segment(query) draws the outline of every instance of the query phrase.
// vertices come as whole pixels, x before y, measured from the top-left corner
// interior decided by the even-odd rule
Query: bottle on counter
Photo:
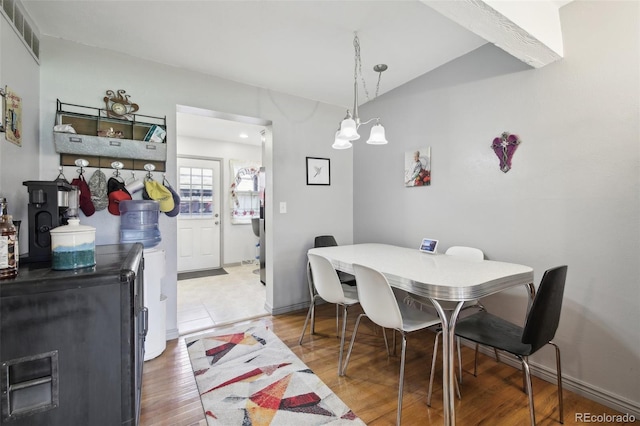
[[[14,251],[16,263],[16,269],[19,270],[19,266],[20,254],[19,246],[20,230],[21,220],[13,220],[13,225],[15,226],[16,230],[15,244]]]
[[[15,226],[14,227],[12,216],[7,214],[7,202],[6,198],[0,198],[0,205],[2,212],[0,219],[0,280],[13,278],[17,276],[18,268],[16,246],[16,238],[17,234]]]

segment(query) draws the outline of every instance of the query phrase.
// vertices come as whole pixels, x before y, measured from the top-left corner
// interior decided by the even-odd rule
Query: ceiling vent
[[[39,40],[25,16],[17,0],[0,0],[2,13],[10,24],[11,23],[14,30],[20,37],[23,41],[25,45],[36,61],[39,65]]]

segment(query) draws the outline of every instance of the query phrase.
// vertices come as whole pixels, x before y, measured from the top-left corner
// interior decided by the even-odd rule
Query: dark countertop
[[[7,297],[26,294],[61,290],[65,288],[87,285],[101,285],[106,282],[113,283],[113,275],[120,275],[125,282],[128,274],[135,274],[141,261],[143,252],[143,245],[139,243],[123,244],[101,245],[96,246],[96,265],[91,267],[60,271],[51,269],[51,262],[43,262],[29,263],[21,259],[17,278],[0,280],[0,297]],[[86,280],[89,276],[92,280]]]

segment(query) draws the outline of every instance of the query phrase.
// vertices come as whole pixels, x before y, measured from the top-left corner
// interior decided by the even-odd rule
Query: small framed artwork
[[[326,158],[306,157],[307,185],[330,185],[330,159]]]
[[[419,149],[406,152],[405,155],[405,168],[404,183],[406,187],[426,186],[430,186],[431,182],[431,151],[430,147],[424,147]]]

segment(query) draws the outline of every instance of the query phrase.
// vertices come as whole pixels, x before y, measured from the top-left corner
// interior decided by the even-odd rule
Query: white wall
[[[100,107],[106,89],[124,89],[140,107],[140,114],[167,116],[168,128],[167,140],[168,146],[167,177],[174,182],[176,178],[176,105],[187,105],[199,108],[272,120],[273,138],[267,137],[267,152],[263,160],[267,173],[267,309],[275,314],[305,307],[309,300],[305,274],[306,250],[312,246],[314,236],[332,231],[344,243],[351,242],[353,212],[352,153],[336,153],[330,147],[337,122],[344,114],[342,108],[327,105],[232,82],[54,38],[42,37],[41,42],[41,117],[40,178],[55,179],[58,161],[53,145],[51,128],[53,123],[57,97],[65,102]],[[176,337],[176,220],[161,214],[160,225],[163,240],[159,247],[165,248],[167,256],[167,275],[163,282],[163,294],[167,295],[167,328],[169,337]],[[305,177],[305,156],[328,157],[332,159],[332,185],[328,187],[307,187]],[[118,218],[104,211],[87,218],[81,217],[82,223],[97,227],[97,242],[101,244],[118,242]],[[271,207],[282,201],[288,202],[288,212],[282,215]]]
[[[568,278],[560,326],[555,340],[561,348],[567,386],[624,412],[640,413],[640,260],[639,2],[576,1],[561,9],[565,57],[560,61],[534,71],[490,44],[388,93],[361,109],[364,116],[381,116],[390,145],[374,147],[357,144],[354,156],[354,240],[358,242],[385,242],[414,248],[423,236],[439,239],[443,250],[452,245],[467,245],[482,248],[488,258],[526,264],[534,268],[536,285],[545,269],[567,263]],[[403,154],[423,146],[432,147],[432,187],[403,188]],[[526,292],[516,289],[487,298],[485,304],[491,312],[521,323],[526,307]],[[505,130],[519,135],[522,141],[513,158],[513,169],[505,174],[499,170],[498,160],[490,147],[492,140]],[[551,372],[554,368],[553,350],[545,349],[531,359]]]
[[[20,252],[25,253],[28,249],[28,242],[26,229],[28,196],[27,187],[21,183],[28,180],[39,180],[39,159],[38,155],[39,141],[39,128],[38,124],[40,115],[39,106],[40,85],[39,80],[39,66],[3,14],[0,14],[0,83],[2,87],[6,86],[22,98],[22,143],[21,147],[7,141],[4,133],[0,133],[0,196],[8,199],[8,209],[14,220],[22,220],[20,239]]]
[[[248,160],[261,164],[262,147],[254,145],[181,136],[177,142],[178,156],[195,157],[205,157],[221,159],[222,171],[221,200],[222,210],[221,208],[223,247],[222,261],[223,265],[239,263],[245,260],[255,260],[257,238],[253,232],[251,224],[232,224],[230,214],[231,205],[230,194],[231,174],[229,160]]]

